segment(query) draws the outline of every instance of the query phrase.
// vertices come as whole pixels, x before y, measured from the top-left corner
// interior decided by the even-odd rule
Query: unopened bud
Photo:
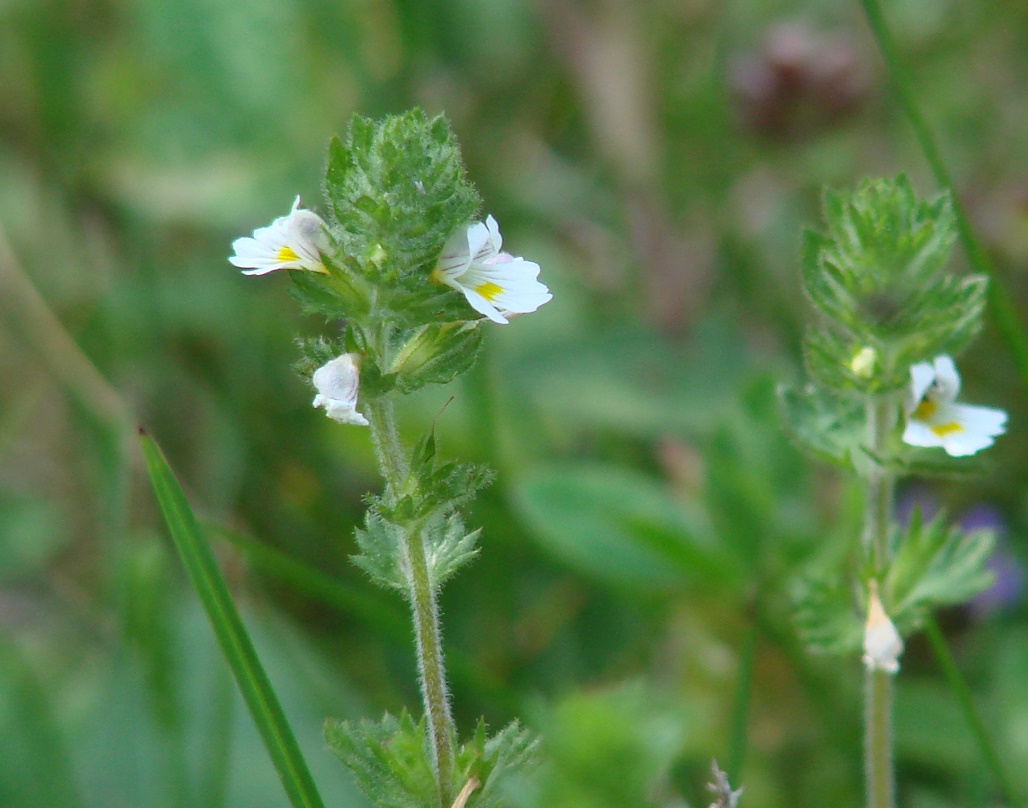
[[[864,379],[870,379],[876,369],[878,360],[878,355],[876,350],[869,346],[865,346],[858,351],[852,359],[849,366],[851,371],[857,376]]]
[[[895,626],[885,611],[878,594],[878,582],[872,578],[869,582],[868,611],[863,645],[864,651],[863,662],[871,670],[879,670],[894,675],[899,669],[898,657],[903,653],[904,644]]]

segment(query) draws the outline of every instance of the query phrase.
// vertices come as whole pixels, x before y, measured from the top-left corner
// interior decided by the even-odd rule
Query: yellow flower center
[[[276,260],[280,262],[290,262],[299,260],[299,256],[294,252],[292,248],[287,245],[279,249],[276,254]]]
[[[476,287],[475,286],[475,291],[488,301],[491,302],[504,291],[500,286],[491,282],[486,282]]]
[[[930,431],[938,437],[942,438],[952,434],[961,432],[965,429],[962,425],[956,422],[950,422],[948,423],[940,424],[930,427]]]
[[[928,421],[935,413],[938,407],[936,402],[928,398],[924,398],[917,406],[911,415],[915,420],[924,421]]]

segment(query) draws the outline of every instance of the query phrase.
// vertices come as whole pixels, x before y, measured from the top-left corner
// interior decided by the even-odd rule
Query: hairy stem
[[[455,733],[449,702],[441,640],[441,631],[436,591],[431,582],[425,546],[421,532],[414,526],[404,530],[400,552],[408,586],[407,595],[414,625],[420,684],[430,740],[440,808],[448,808],[452,797],[453,740]],[[408,462],[400,443],[392,401],[378,401],[365,405],[382,473],[386,482],[386,500],[394,503],[399,497],[408,475]]]
[[[894,808],[894,780],[892,768],[891,707],[892,675],[882,670],[870,669],[866,673],[865,704],[865,772],[868,808]]]
[[[887,568],[889,549],[889,530],[894,497],[894,475],[880,464],[880,457],[887,439],[895,425],[896,408],[892,399],[886,396],[869,398],[866,410],[867,436],[867,448],[870,454],[868,467],[863,534],[863,548],[866,556],[871,562],[876,577],[882,575]]]
[[[868,467],[863,542],[866,557],[870,559],[875,579],[881,578],[889,567],[889,535],[894,494],[894,476],[879,460],[888,438],[895,425],[897,407],[890,396],[870,397],[867,404],[867,447],[871,459]],[[894,808],[894,778],[892,754],[891,719],[892,681],[891,674],[870,667],[866,675],[864,723],[865,727],[865,776],[868,808]]]

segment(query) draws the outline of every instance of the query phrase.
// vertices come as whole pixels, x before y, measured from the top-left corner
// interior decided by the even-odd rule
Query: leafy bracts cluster
[[[410,469],[401,489],[388,497],[369,496],[364,528],[356,530],[356,538],[360,553],[351,559],[379,585],[406,593],[409,570],[404,569],[403,536],[410,532],[419,536],[426,550],[426,560],[431,588],[437,593],[448,579],[477,555],[478,530],[467,532],[456,508],[492,480],[492,472],[476,464],[439,460],[436,455],[434,434],[430,433],[418,445],[412,454]]]
[[[428,118],[421,110],[416,110],[376,122],[355,115],[345,140],[331,140],[323,190],[330,209],[326,224],[335,242],[332,259],[326,265],[332,280],[328,284],[313,276],[294,275],[302,301],[320,311],[326,302],[312,287],[322,286],[337,299],[330,316],[339,316],[340,310],[359,320],[359,312],[374,310],[377,316],[394,327],[409,328],[443,320],[470,319],[454,294],[426,282],[449,237],[473,218],[481,203],[477,193],[466,177],[456,141],[444,117]]]
[[[947,192],[931,200],[918,200],[907,178],[865,180],[852,195],[826,191],[823,200],[826,232],[805,232],[802,256],[803,290],[820,317],[808,330],[804,348],[810,376],[828,388],[869,393],[901,389],[909,382],[909,367],[939,354],[956,353],[971,341],[981,327],[987,283],[985,276],[956,277],[946,269],[957,233],[951,197]]]

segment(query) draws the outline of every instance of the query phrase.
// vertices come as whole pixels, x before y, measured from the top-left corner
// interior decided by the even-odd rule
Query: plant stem
[[[449,701],[441,639],[441,630],[435,589],[431,581],[423,537],[417,525],[404,527],[400,550],[402,564],[408,583],[407,597],[411,608],[415,633],[420,685],[430,740],[440,808],[449,808],[452,796],[453,740],[455,732]],[[392,401],[376,401],[365,405],[382,473],[386,482],[386,498],[390,503],[397,500],[407,478],[408,463],[399,440]]]
[[[896,405],[890,396],[869,397],[866,410],[868,451],[871,455],[867,473],[867,490],[863,539],[865,555],[871,562],[874,578],[881,578],[889,567],[889,537],[894,491],[894,478],[892,473],[881,465],[879,458],[895,425]],[[864,721],[865,725],[865,775],[868,808],[894,808],[894,777],[892,761],[891,716],[892,683],[891,674],[870,667],[866,674]]]
[[[875,576],[881,576],[887,568],[889,549],[889,532],[894,496],[894,475],[881,465],[879,458],[886,440],[895,426],[896,408],[891,397],[870,397],[866,408],[867,430],[867,448],[871,454],[867,472],[867,486],[863,535],[863,546],[865,555],[871,562]]]
[[[868,808],[894,808],[894,790],[892,764],[891,705],[892,675],[882,670],[870,669],[866,673],[865,706],[865,771]]]

